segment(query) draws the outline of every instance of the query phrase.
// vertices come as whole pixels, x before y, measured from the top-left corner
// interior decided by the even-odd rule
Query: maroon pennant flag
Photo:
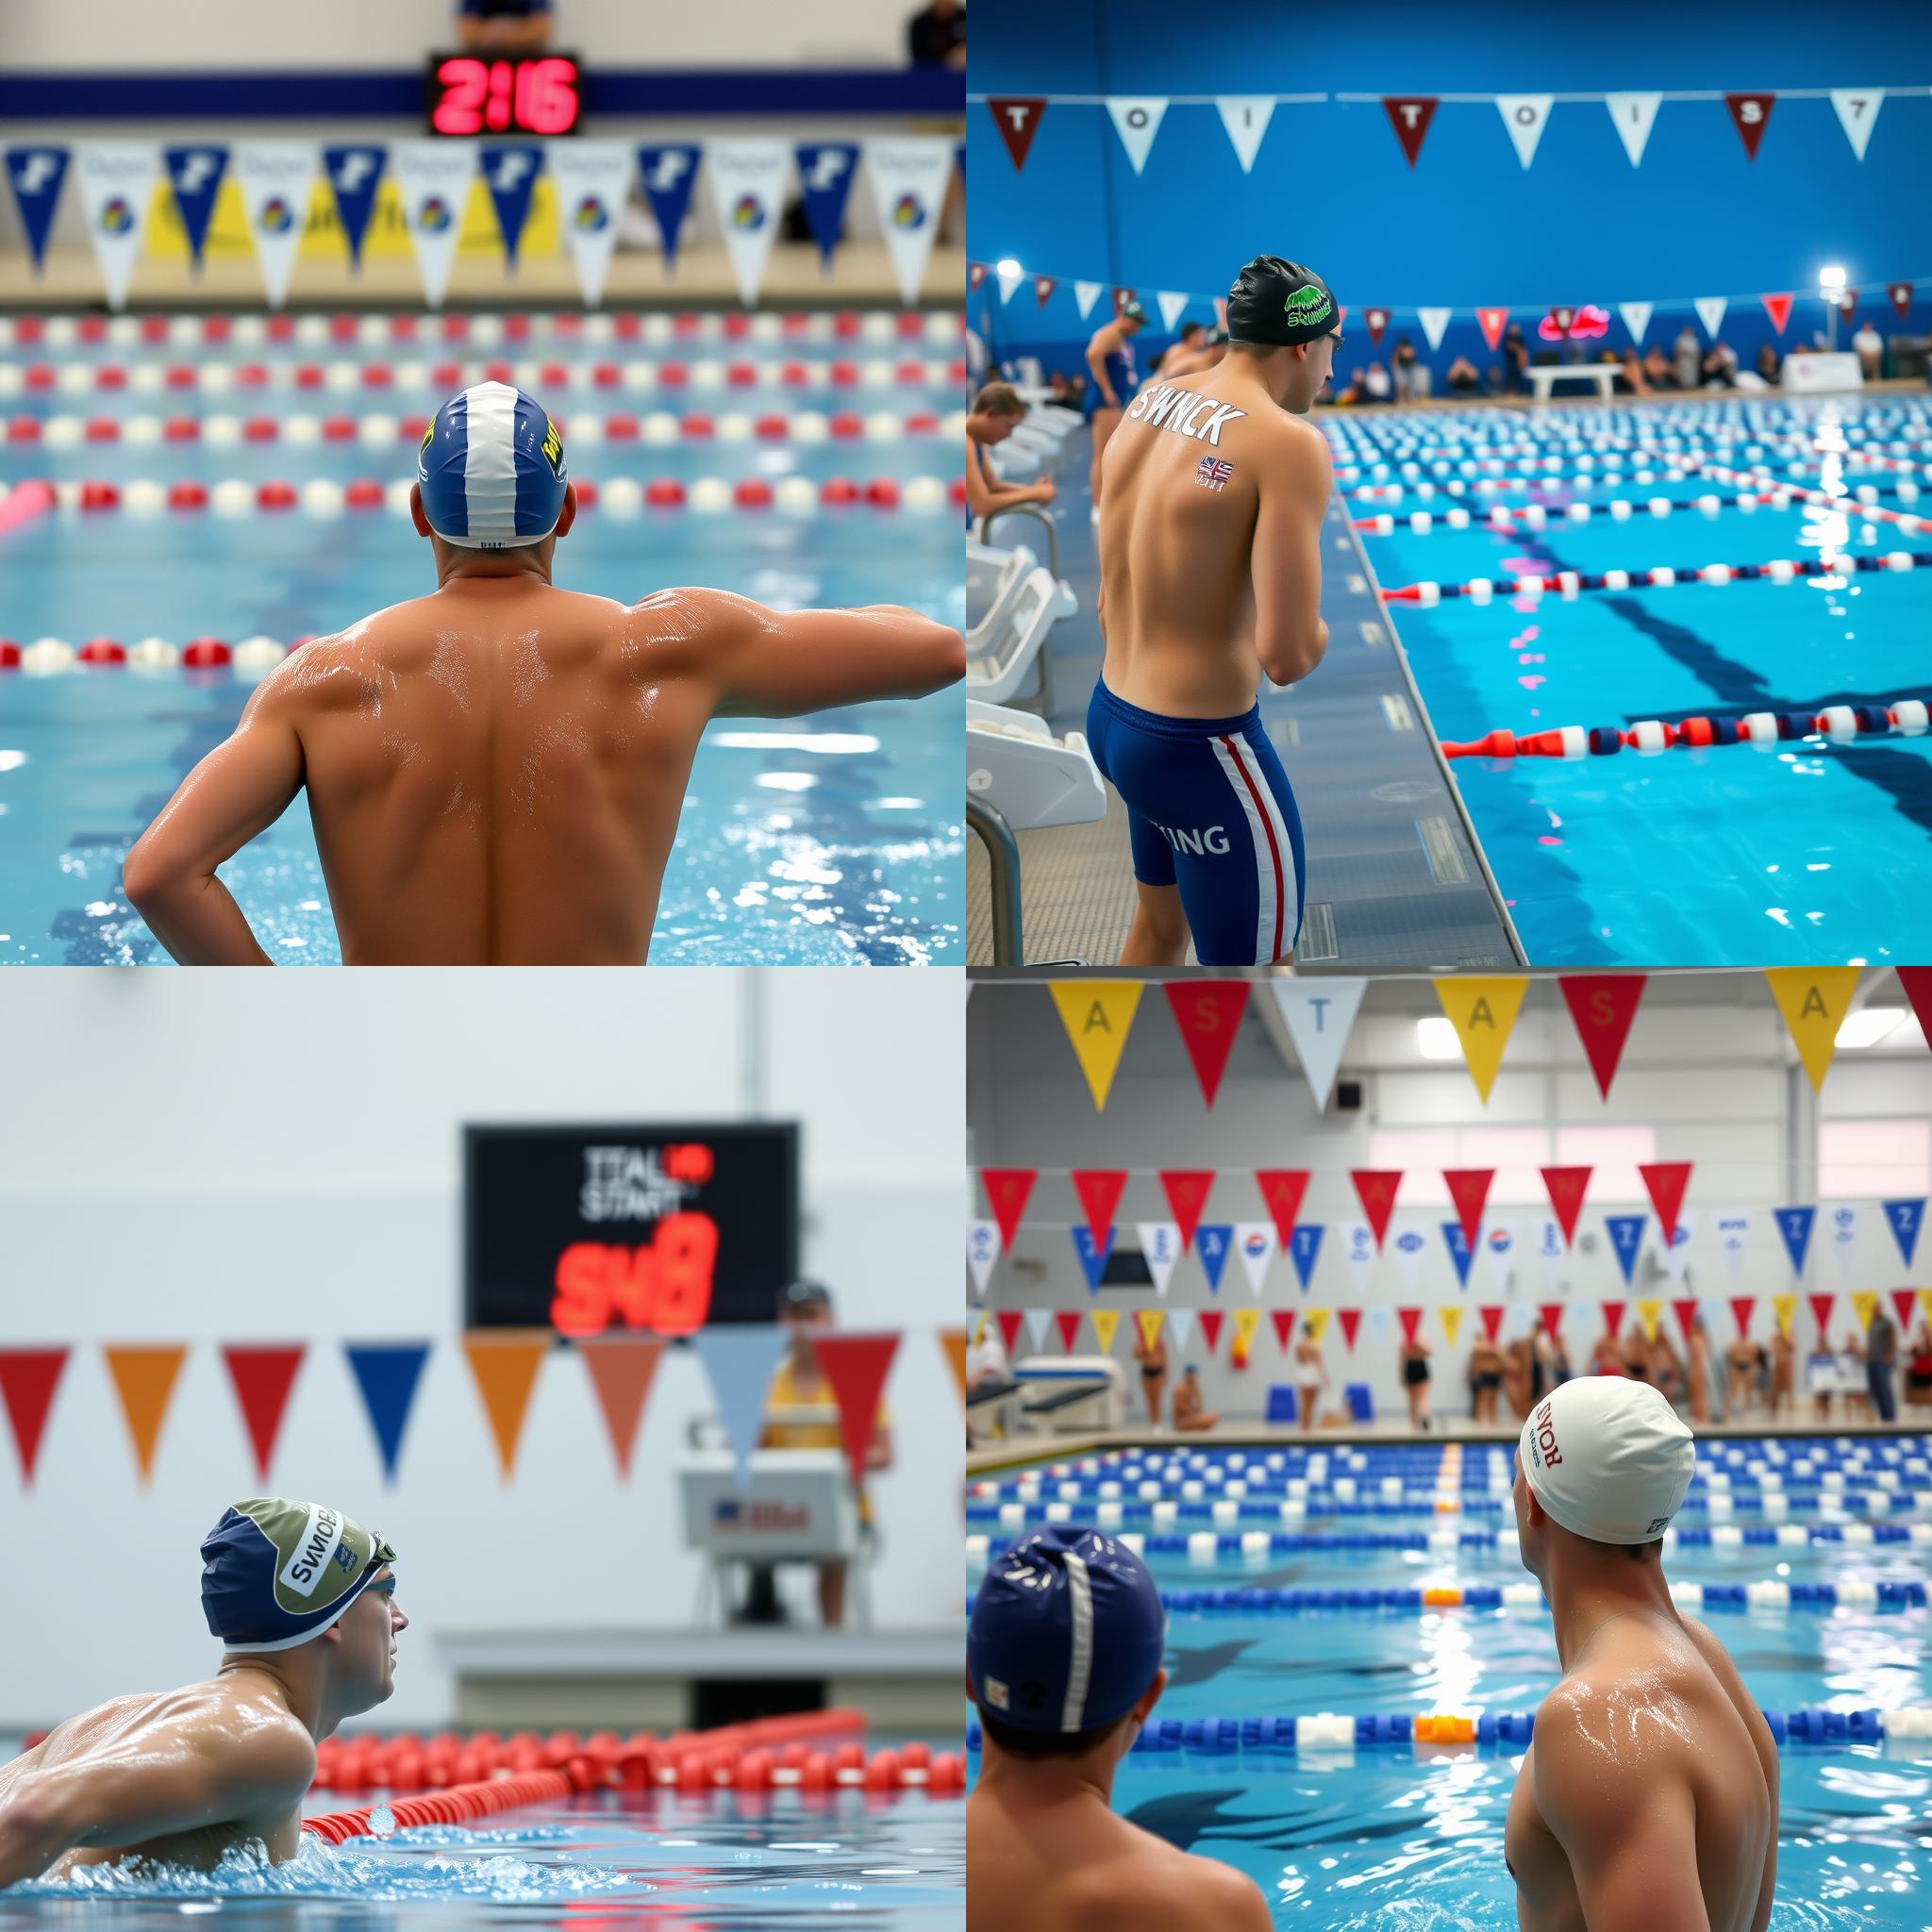
[[[1855,313],[1857,304],[1858,292],[1856,289],[1847,287],[1837,298],[1837,307],[1844,319],[1849,322]]]
[[[1889,285],[1888,293],[1901,320],[1907,320],[1912,303],[1914,285],[1909,282],[1896,282]]]
[[[1383,98],[1383,105],[1409,165],[1414,167],[1438,104],[1437,97],[1391,97]]]
[[[1388,308],[1370,307],[1363,309],[1364,321],[1373,344],[1378,345],[1391,319],[1391,311]]]
[[[1116,287],[1111,291],[1114,312],[1116,319],[1125,307],[1136,299],[1136,291],[1130,287]]]
[[[1775,99],[1774,93],[1726,92],[1724,98],[1749,158],[1754,162]]]
[[[1058,284],[1057,277],[1041,275],[1033,278],[1038,307],[1043,308],[1056,291]]]
[[[1549,309],[1547,318],[1558,338],[1568,338],[1576,312],[1573,307],[1561,306]]]
[[[1932,966],[1895,967],[1896,974],[1928,1040],[1932,1042]]]
[[[989,97],[987,104],[1017,173],[1023,170],[1047,103],[1045,97]]]
[[[1485,307],[1476,308],[1475,313],[1486,341],[1492,353],[1499,348],[1508,316],[1507,308]]]
[[[969,291],[976,291],[982,285],[989,272],[986,264],[978,262],[969,262]]]

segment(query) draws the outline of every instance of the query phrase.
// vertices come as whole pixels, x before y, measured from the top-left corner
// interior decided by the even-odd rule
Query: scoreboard
[[[488,57],[463,53],[431,55],[427,86],[428,126],[433,134],[460,137],[505,133],[557,137],[577,131],[581,111],[581,73],[575,56],[556,54]]]

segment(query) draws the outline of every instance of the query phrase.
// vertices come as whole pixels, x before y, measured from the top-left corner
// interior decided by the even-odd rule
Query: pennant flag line
[[[605,1422],[619,1474],[626,1482],[643,1411],[665,1345],[656,1337],[614,1334],[578,1339],[574,1344],[589,1374]]]
[[[187,1350],[185,1345],[108,1345],[103,1351],[135,1450],[142,1484],[150,1481],[158,1440]]]
[[[382,1457],[386,1482],[393,1482],[402,1441],[430,1344],[424,1341],[345,1344],[345,1354]]]
[[[1064,1028],[1086,1078],[1097,1110],[1104,1111],[1141,993],[1141,981],[1054,980],[1050,990]]]
[[[1245,980],[1219,981],[1168,980],[1163,988],[1208,1108],[1213,1107],[1241,1018],[1248,1002],[1251,983]]]
[[[899,1333],[847,1331],[816,1338],[813,1347],[839,1410],[841,1435],[854,1487],[861,1486],[875,1432],[883,1389],[900,1341]]]
[[[71,1351],[65,1346],[37,1347],[0,1348],[0,1401],[4,1401],[21,1466],[24,1488],[31,1488],[41,1442],[54,1399]]]
[[[1517,1018],[1528,982],[1526,975],[1479,976],[1454,975],[1438,977],[1434,983],[1442,1009],[1454,1026],[1467,1064],[1482,1101],[1486,1107],[1501,1058]]]
[[[269,1470],[289,1397],[306,1353],[305,1343],[262,1346],[225,1344],[222,1351],[251,1442],[258,1478],[264,1486],[269,1482]]]
[[[1607,1101],[1648,976],[1642,974],[1621,973],[1617,974],[1560,975],[1557,981],[1602,1096]],[[1641,340],[1642,330],[1632,324],[1632,336]],[[1647,326],[1650,306],[1644,304],[1642,321]]]
[[[721,1424],[734,1458],[738,1488],[743,1489],[747,1477],[749,1458],[759,1439],[770,1389],[786,1344],[784,1331],[775,1324],[707,1324],[691,1338],[717,1403]],[[1002,1335],[1009,1357],[1013,1347],[1011,1332]]]
[[[524,1424],[536,1379],[555,1339],[548,1330],[504,1330],[472,1331],[464,1336],[465,1353],[486,1413],[498,1454],[502,1478],[507,1483],[512,1478]]]

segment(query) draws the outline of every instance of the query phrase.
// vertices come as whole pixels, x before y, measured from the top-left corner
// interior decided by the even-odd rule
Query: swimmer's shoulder
[[[1057,1916],[1067,1925],[1107,1924],[1111,1932],[1268,1932],[1273,1921],[1261,1892],[1250,1878],[1221,1861],[1182,1852],[1159,1840],[1109,1865],[1089,1869],[1070,1882]]]

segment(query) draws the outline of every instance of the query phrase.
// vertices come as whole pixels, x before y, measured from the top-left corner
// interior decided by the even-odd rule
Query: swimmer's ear
[[[421,537],[427,539],[434,534],[424,513],[420,485],[412,483],[409,499],[409,508],[414,526]]]
[[[577,509],[577,498],[574,483],[568,483],[561,511],[553,534],[555,538],[560,539],[567,535],[574,525]]]

